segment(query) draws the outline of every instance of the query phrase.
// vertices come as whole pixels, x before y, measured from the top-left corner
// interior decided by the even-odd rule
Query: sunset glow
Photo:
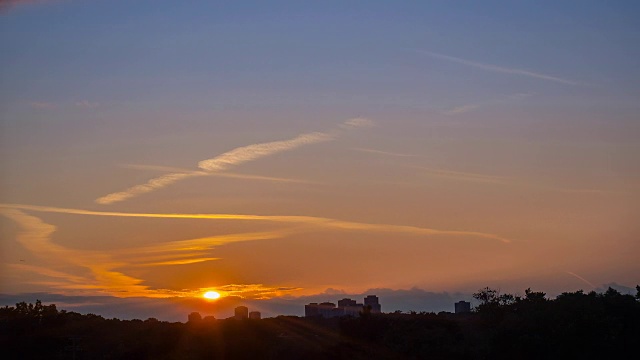
[[[203,297],[207,299],[213,300],[216,299],[220,298],[221,295],[217,292],[213,291],[209,291],[205,293],[204,293]]]
[[[300,304],[377,294],[387,310],[449,311],[454,297],[470,302],[472,293],[487,286],[514,293],[529,288],[553,295],[572,290],[633,289],[640,280],[640,120],[639,20],[640,2],[481,2],[326,2],[104,1],[40,1],[2,1],[0,20],[0,266],[0,306],[31,300],[58,301],[90,313],[182,320],[190,312],[227,319],[237,306],[245,306],[265,317],[304,312]]]

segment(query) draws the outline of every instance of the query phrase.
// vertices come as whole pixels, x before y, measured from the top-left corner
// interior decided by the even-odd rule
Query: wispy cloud
[[[26,271],[38,274],[46,277],[62,279],[67,282],[75,283],[80,284],[86,283],[86,278],[79,276],[70,274],[66,272],[56,270],[40,266],[33,265],[27,264],[8,264],[7,266],[13,269],[20,271]]]
[[[424,175],[450,179],[452,180],[485,183],[508,186],[532,188],[549,191],[574,194],[595,195],[616,195],[627,194],[630,192],[599,189],[574,188],[546,185],[529,180],[525,180],[514,177],[498,176],[478,173],[462,172],[436,168],[432,168],[412,165],[410,167],[422,170]]]
[[[230,284],[213,288],[202,288],[198,291],[203,292],[210,290],[214,290],[225,296],[236,296],[242,298],[261,300],[269,299],[275,297],[279,297],[295,291],[302,290],[302,288],[296,287],[276,287],[266,286],[263,284]]]
[[[96,252],[69,249],[51,241],[50,237],[56,230],[55,226],[44,222],[40,219],[16,209],[2,208],[0,213],[17,223],[21,229],[17,237],[19,243],[35,255],[48,260],[61,263],[69,267],[81,267],[89,270],[94,278],[84,277],[80,280],[62,272],[50,272],[41,274],[66,280],[62,285],[71,288],[99,288],[109,292],[127,292],[138,293],[147,290],[145,286],[138,285],[143,281],[112,270],[121,264],[114,262],[108,255]],[[38,271],[37,267],[32,267],[27,270]]]
[[[328,133],[314,132],[316,133],[302,134],[292,139],[251,145],[237,148],[211,159],[203,160],[198,163],[198,167],[206,171],[222,171],[232,166],[255,160],[263,157],[290,150],[306,145],[333,140],[336,136]]]
[[[408,154],[391,152],[373,149],[365,148],[354,148],[352,149],[356,151],[369,153],[383,155],[399,157],[413,157],[416,155]]]
[[[225,172],[198,172],[203,174],[203,176],[225,177],[246,180],[270,181],[272,182],[301,183],[309,184],[316,183],[311,181],[291,178],[286,178],[265,176],[245,174]],[[126,164],[122,164],[121,167],[138,170],[149,171],[185,173],[191,172],[191,170],[182,168],[164,166],[148,165]]]
[[[401,233],[426,236],[433,235],[474,237],[495,240],[510,244],[510,240],[494,234],[479,232],[451,230],[443,230],[404,225],[362,223],[328,218],[307,216],[284,216],[262,215],[230,214],[169,214],[147,213],[107,212],[103,212],[86,210],[17,204],[0,204],[0,208],[4,208],[68,214],[96,216],[123,217],[154,218],[193,219],[259,221],[290,223],[328,228],[363,231]]]
[[[457,106],[448,110],[444,111],[443,114],[448,115],[455,115],[463,113],[466,113],[476,109],[480,107],[483,104],[478,103],[474,103],[472,104],[468,104]]]
[[[32,108],[37,109],[43,110],[48,109],[53,109],[57,108],[57,104],[52,102],[46,102],[38,101],[34,101],[29,104]]]
[[[52,242],[51,235],[56,231],[56,227],[14,208],[0,207],[0,213],[17,223],[20,228],[16,240],[34,255],[60,267],[69,268],[83,268],[86,275],[82,276],[41,266],[26,264],[10,264],[11,269],[32,272],[53,280],[39,280],[33,283],[59,289],[105,293],[120,297],[168,297],[199,296],[200,292],[192,290],[183,290],[153,289],[143,284],[144,280],[130,276],[116,269],[122,268],[160,266],[185,265],[219,259],[208,255],[208,251],[215,246],[234,242],[273,239],[283,236],[283,232],[269,232],[223,235],[197,239],[178,241],[136,248],[132,248],[109,252],[70,249]],[[267,293],[272,293],[273,289],[263,290],[262,296]]]
[[[44,2],[46,0],[0,0],[0,13],[10,10],[12,7],[23,4],[40,3]]]
[[[461,114],[469,112],[479,108],[494,104],[504,103],[508,101],[519,100],[532,96],[532,94],[522,93],[518,93],[487,101],[466,104],[454,107],[441,113],[448,116]]]
[[[534,78],[549,81],[570,85],[581,85],[579,82],[541,73],[531,71],[523,69],[504,67],[490,64],[486,64],[465,59],[428,51],[420,50],[414,50],[420,53],[432,57],[452,62],[477,68],[487,71]]]
[[[113,256],[129,264],[127,267],[150,267],[180,265],[184,265],[209,261],[219,260],[221,258],[211,257],[210,252],[214,247],[238,242],[264,240],[281,238],[291,233],[290,231],[269,231],[263,232],[228,234],[187,240],[183,240],[161,243],[148,246],[118,250],[113,252]]]
[[[83,100],[75,103],[75,106],[79,108],[90,109],[98,107],[100,104],[96,102],[91,102],[87,100]]]
[[[206,176],[206,172],[193,171],[195,172],[183,173],[171,173],[149,180],[147,183],[131,187],[121,192],[111,193],[97,199],[95,202],[99,204],[110,204],[126,200],[130,198],[162,188],[184,179],[201,176]]]
[[[587,280],[583,277],[573,272],[568,271],[564,271],[568,274],[571,275],[576,278],[580,280],[586,284],[590,286],[594,289],[597,287],[594,284]]]
[[[504,184],[509,183],[510,179],[506,177],[496,176],[477,173],[464,172],[447,170],[443,169],[423,167],[421,166],[411,166],[414,168],[418,169],[422,171],[429,176],[440,177],[455,180],[468,181],[489,183]]]
[[[282,152],[289,151],[302,146],[333,140],[340,135],[342,131],[372,125],[371,121],[363,118],[349,119],[331,132],[317,132],[298,135],[293,139],[249,145],[237,148],[210,159],[199,161],[198,166],[202,171],[171,173],[150,180],[145,184],[137,185],[123,191],[109,194],[95,200],[97,204],[110,204],[121,201],[168,186],[178,181],[193,177],[204,176],[216,172],[220,172],[237,165]]]

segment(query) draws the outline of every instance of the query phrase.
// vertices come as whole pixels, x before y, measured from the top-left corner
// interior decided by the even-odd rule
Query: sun
[[[203,296],[204,298],[214,300],[212,299],[217,299],[221,296],[220,295],[218,292],[212,291],[207,291],[207,292],[203,294]]]

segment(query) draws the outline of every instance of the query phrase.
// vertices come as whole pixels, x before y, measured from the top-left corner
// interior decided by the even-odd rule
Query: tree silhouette
[[[475,312],[464,314],[413,312],[406,313],[368,314],[363,311],[363,316],[325,319],[284,316],[253,321],[220,320],[210,317],[205,320],[196,312],[189,314],[187,323],[170,323],[151,318],[144,321],[109,319],[93,314],[84,315],[57,309],[54,305],[19,303],[14,307],[0,307],[0,343],[5,359],[69,359],[75,353],[79,359],[109,358],[116,359],[167,359],[200,358],[249,359],[263,358],[280,359],[424,359],[469,359],[622,358],[637,355],[637,340],[640,336],[640,300],[637,295],[625,295],[611,288],[602,293],[577,291],[563,293],[554,299],[547,298],[545,293],[526,289],[522,297],[500,293],[496,289],[484,288],[473,295],[480,303]]]

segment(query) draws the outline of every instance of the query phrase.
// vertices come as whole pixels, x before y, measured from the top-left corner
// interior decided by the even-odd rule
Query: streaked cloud
[[[183,173],[174,173],[166,174],[150,180],[145,184],[137,185],[120,192],[112,193],[99,198],[95,202],[99,204],[109,204],[126,200],[130,198],[162,188],[184,179],[208,175],[204,172],[194,171],[195,172]]]
[[[291,139],[250,145],[237,148],[210,159],[200,161],[197,166],[204,171],[170,173],[150,180],[145,184],[137,185],[120,192],[112,193],[96,199],[96,203],[105,205],[126,200],[133,197],[159,189],[188,178],[207,175],[215,172],[219,172],[238,165],[264,157],[291,150],[306,145],[333,140],[340,135],[341,131],[373,125],[369,119],[357,118],[348,120],[332,131],[324,133],[320,132],[302,134]]]
[[[316,133],[302,134],[292,139],[251,145],[237,148],[211,159],[203,160],[198,163],[198,167],[206,171],[219,171],[224,170],[232,166],[255,160],[267,156],[286,151],[291,150],[304,145],[308,145],[326,141],[333,140],[334,136],[328,133],[314,132]]]
[[[448,115],[455,115],[463,113],[469,112],[478,108],[482,105],[480,104],[475,103],[473,104],[467,104],[459,106],[457,106],[453,108],[443,112],[443,114]]]
[[[28,104],[35,109],[41,109],[39,110],[49,109],[53,109],[57,108],[57,104],[52,102],[45,102],[39,101],[35,101]]]
[[[560,83],[568,85],[581,85],[579,82],[541,73],[531,71],[523,69],[504,67],[490,64],[486,64],[465,59],[428,51],[420,50],[415,50],[417,52],[431,57],[448,61],[477,68],[487,71],[527,77]]]
[[[302,289],[298,287],[276,287],[266,286],[263,284],[230,284],[221,286],[213,288],[203,288],[199,289],[199,292],[203,292],[213,290],[220,293],[223,296],[234,296],[247,299],[264,300],[276,297],[280,297]]]
[[[494,104],[498,104],[503,103],[510,101],[521,100],[528,97],[532,96],[532,94],[522,93],[518,93],[499,98],[492,100],[482,102],[472,103],[462,105],[454,107],[448,110],[441,112],[445,115],[451,116],[470,112],[479,108]]]
[[[90,109],[98,107],[100,104],[97,102],[91,102],[87,100],[83,100],[75,103],[75,106],[79,108]]]
[[[587,280],[583,277],[573,272],[568,271],[564,271],[568,274],[580,280],[594,289],[598,287],[591,282]]]
[[[42,3],[46,1],[51,1],[49,0],[0,0],[0,13],[4,12],[9,10],[15,6],[25,4]]]
[[[98,288],[110,293],[119,292],[139,293],[147,289],[139,284],[143,281],[112,270],[121,265],[115,262],[106,254],[90,251],[83,251],[70,249],[52,242],[50,237],[56,230],[55,226],[44,222],[40,219],[16,209],[2,208],[0,213],[17,223],[21,229],[17,236],[17,241],[33,254],[50,262],[58,263],[70,267],[81,267],[89,270],[93,277],[82,277],[82,280],[70,278],[61,272],[49,272],[43,275],[59,278],[66,279],[60,286],[73,289]],[[38,271],[37,267],[32,267],[27,270]]]
[[[215,246],[217,246],[246,241],[267,240],[281,238],[291,233],[288,231],[271,231],[269,232],[261,232],[228,234],[206,237],[195,239],[166,242],[143,247],[127,248],[112,252],[113,256],[127,263],[129,267],[149,267],[179,265],[184,265],[209,261],[219,260],[221,258],[211,257],[210,252]]]
[[[352,129],[362,127],[369,127],[374,126],[374,122],[369,119],[361,117],[357,117],[359,118],[353,118],[346,121],[338,127],[345,129]]]
[[[124,217],[156,218],[194,219],[259,221],[289,223],[299,224],[319,227],[348,230],[400,233],[426,236],[433,235],[474,237],[495,240],[505,243],[510,243],[510,240],[494,234],[470,231],[442,230],[405,225],[377,224],[355,222],[319,217],[290,215],[290,216],[257,215],[235,214],[169,214],[147,213],[107,212],[30,205],[14,204],[0,204],[0,208],[5,208],[57,213],[97,216]]]
[[[86,282],[86,278],[79,276],[60,271],[45,267],[27,264],[8,264],[7,266],[12,269],[19,271],[26,271],[34,273],[45,277],[62,279],[68,282],[76,283],[81,284]]]
[[[224,172],[206,172],[208,173],[197,172],[205,176],[223,177],[247,180],[269,181],[274,182],[299,183],[313,184],[314,182],[306,180],[297,179],[265,176],[245,174]],[[148,171],[171,172],[181,172],[186,173],[192,170],[182,168],[163,166],[128,164],[122,164],[121,167],[138,170]]]
[[[594,195],[602,195],[629,194],[629,192],[621,191],[616,191],[601,189],[596,189],[574,188],[546,185],[513,177],[497,176],[478,173],[462,172],[436,168],[432,168],[420,166],[409,166],[413,168],[420,169],[425,175],[430,176],[450,179],[452,180],[485,183],[517,187],[532,188],[549,191],[575,194]]]
[[[443,169],[423,167],[421,166],[411,166],[422,171],[427,175],[430,176],[440,177],[455,180],[490,183],[503,184],[507,184],[510,180],[509,178],[498,176],[489,175],[477,173],[464,172],[447,170]]]
[[[353,150],[361,152],[376,154],[383,155],[399,157],[413,157],[416,155],[391,152],[379,150],[366,148],[353,148]]]
[[[111,252],[70,249],[52,242],[51,235],[56,231],[56,227],[14,208],[0,207],[0,213],[17,223],[20,228],[16,240],[34,255],[44,260],[49,264],[54,263],[59,267],[70,268],[85,268],[85,276],[76,275],[42,266],[26,264],[9,264],[13,269],[35,273],[54,280],[39,280],[31,283],[51,287],[57,289],[72,290],[77,292],[104,293],[119,297],[136,297],[140,296],[157,298],[170,297],[201,296],[199,290],[186,290],[153,289],[143,284],[144,280],[130,276],[115,269],[138,267],[185,265],[219,259],[208,255],[207,251],[215,246],[235,242],[277,238],[283,236],[284,232],[268,232],[224,235],[188,240],[176,241],[143,247],[123,249]],[[261,290],[259,285],[248,285],[247,289],[239,289],[244,285],[236,285],[224,291],[237,296],[244,291],[248,297],[263,298],[269,294],[280,295],[284,290],[277,292],[277,288],[265,287]]]

